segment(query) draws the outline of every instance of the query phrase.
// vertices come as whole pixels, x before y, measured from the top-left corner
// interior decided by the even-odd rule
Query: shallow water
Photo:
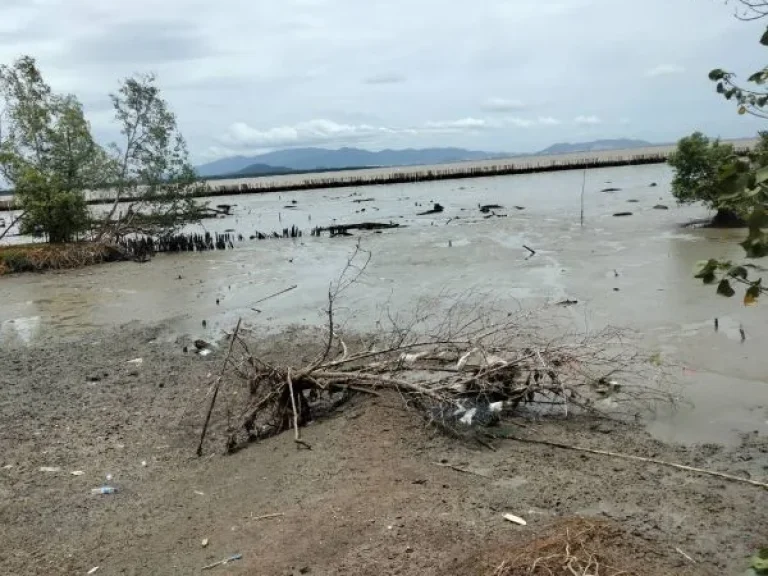
[[[475,290],[510,310],[571,298],[580,304],[563,310],[573,330],[594,330],[610,324],[640,331],[644,346],[671,364],[693,406],[657,417],[650,429],[665,440],[735,442],[737,431],[768,430],[768,387],[761,347],[766,335],[765,304],[745,309],[738,298],[724,299],[690,277],[694,263],[710,257],[741,259],[743,250],[734,242],[742,232],[684,229],[679,224],[707,215],[700,207],[677,208],[669,194],[670,170],[664,165],[593,170],[587,172],[584,227],[579,224],[582,172],[566,172],[392,186],[312,191],[215,199],[214,204],[235,204],[233,216],[203,223],[208,231],[233,229],[247,237],[255,231],[272,232],[295,224],[307,232],[312,226],[363,221],[397,221],[406,227],[363,236],[363,245],[374,254],[364,280],[346,293],[339,314],[356,330],[372,329],[386,302],[394,309],[408,310],[422,297]],[[9,277],[0,280],[0,343],[30,343],[43,338],[75,338],[94,327],[119,325],[132,321],[165,323],[169,332],[214,338],[241,316],[265,332],[290,323],[323,323],[328,284],[338,276],[357,239],[305,237],[297,240],[243,241],[229,251],[158,256],[152,262],[112,264],[63,273]],[[484,219],[477,204],[501,204],[507,217]],[[252,312],[250,303],[294,284],[299,288],[257,306],[262,313]],[[414,216],[435,201],[444,205],[445,212],[430,216]],[[631,217],[615,218],[613,212],[632,211]],[[742,344],[738,328],[742,325],[748,337]],[[600,192],[605,187],[620,187],[617,193]],[[657,203],[668,205],[670,210],[653,210]],[[714,317],[720,319],[720,331],[713,331]],[[353,199],[374,198],[371,202],[353,203]],[[537,251],[531,257],[523,244]]]

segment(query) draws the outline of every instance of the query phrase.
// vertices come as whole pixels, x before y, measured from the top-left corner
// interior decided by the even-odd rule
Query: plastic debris
[[[205,349],[203,349],[198,352],[199,356],[204,357],[210,354],[211,354],[211,350],[207,348]]]
[[[147,466],[147,462],[145,460],[141,461],[141,467],[145,467]]]
[[[76,476],[82,476],[86,473],[84,471],[80,470],[76,470],[71,472],[71,475]]]
[[[54,473],[61,472],[61,468],[59,467],[54,467],[44,466],[39,468],[39,471],[42,472]]]
[[[99,570],[99,566],[96,566],[92,568],[87,572],[88,575],[92,575],[93,574]]]
[[[508,513],[503,516],[505,520],[515,523],[522,526],[526,526],[527,522],[523,519],[517,516]]]
[[[140,365],[143,364],[143,358],[138,358],[131,360],[127,361],[128,364]]]
[[[208,538],[203,538],[201,542],[201,546],[204,548],[208,546],[209,540]]]
[[[194,493],[199,496],[203,496],[205,495],[204,492],[196,490],[195,489]]]
[[[214,563],[203,567],[202,570],[206,570],[225,565],[233,561],[236,561],[242,559],[242,554],[235,554],[227,558]]]
[[[109,495],[114,494],[118,492],[118,488],[111,486],[102,486],[100,487],[91,489],[91,494],[98,495],[96,494],[105,495]]]

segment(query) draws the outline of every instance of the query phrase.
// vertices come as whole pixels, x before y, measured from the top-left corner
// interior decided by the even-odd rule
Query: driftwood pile
[[[404,407],[417,410],[429,422],[443,430],[478,440],[484,427],[514,413],[566,416],[575,410],[611,415],[619,413],[634,415],[656,402],[673,400],[658,385],[664,373],[655,361],[639,354],[618,330],[606,330],[585,336],[569,335],[543,339],[533,313],[500,314],[488,310],[482,297],[473,304],[465,296],[440,309],[435,300],[409,314],[405,321],[390,313],[376,335],[368,338],[349,337],[339,331],[333,308],[339,295],[357,280],[370,259],[358,246],[338,282],[329,289],[327,334],[322,339],[316,358],[303,366],[279,365],[253,355],[239,325],[229,336],[229,348],[220,373],[214,384],[198,450],[200,455],[220,387],[229,387],[229,397],[237,399],[227,407],[227,447],[229,451],[249,441],[266,438],[293,428],[296,442],[305,445],[300,435],[301,427],[338,406],[354,394],[377,395],[388,392],[401,395]]]

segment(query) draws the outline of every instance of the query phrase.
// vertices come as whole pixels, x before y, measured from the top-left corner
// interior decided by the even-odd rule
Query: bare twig
[[[481,473],[465,468],[457,466],[452,464],[439,462],[433,462],[434,465],[446,468],[449,468],[455,471],[467,474],[479,476],[488,479],[492,479],[492,477],[488,475]]]
[[[197,453],[198,457],[202,455],[202,450],[203,444],[211,416],[218,394],[224,373],[232,352],[234,344],[237,338],[241,323],[241,319],[238,319],[236,327],[231,338],[227,354],[222,365],[220,373],[213,385],[213,392],[202,430],[201,435],[196,453]]]
[[[5,237],[15,224],[23,218],[26,213],[25,211],[22,211],[19,215],[15,217],[2,233],[0,235],[0,240]]]
[[[293,422],[295,434],[295,438],[294,439],[297,444],[305,447],[311,450],[311,446],[307,443],[301,440],[298,419],[298,414],[292,378],[291,377],[291,370],[289,367],[287,374],[287,379],[293,413]]]
[[[272,294],[253,303],[255,305],[263,302],[272,298],[283,294],[296,289],[299,285],[293,285],[289,287],[278,292]]]
[[[761,488],[768,489],[768,483],[753,480],[725,473],[679,464],[656,459],[627,454],[587,448],[580,447],[551,441],[505,436],[508,439],[523,443],[544,445],[569,450],[605,456],[654,464],[691,472],[725,479],[737,482],[746,483]]]
[[[281,513],[275,513],[267,514],[255,517],[251,516],[251,520],[256,521],[266,519],[270,519],[280,517],[282,517],[286,514],[279,512]]]

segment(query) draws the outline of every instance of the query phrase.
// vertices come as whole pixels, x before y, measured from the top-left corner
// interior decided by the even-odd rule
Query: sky
[[[733,17],[734,6],[719,0],[238,0],[0,0],[0,63],[8,64],[23,53],[35,57],[47,81],[58,91],[74,93],[82,101],[96,137],[105,143],[119,138],[108,95],[125,76],[154,71],[197,163],[232,155],[303,146],[381,148],[448,146],[515,153],[533,152],[554,143],[623,137],[670,143],[696,130],[725,138],[751,136],[764,125],[758,119],[737,116],[734,106],[717,95],[706,74],[718,66],[745,76],[763,66],[766,50],[758,41],[768,22],[741,22]]]

